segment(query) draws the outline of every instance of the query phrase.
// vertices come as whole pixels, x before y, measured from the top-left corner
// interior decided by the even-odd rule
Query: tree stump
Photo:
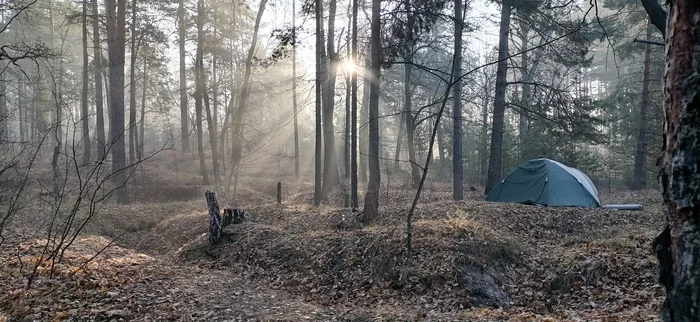
[[[208,190],[205,192],[205,196],[208,208],[208,212],[210,216],[209,235],[209,240],[211,245],[216,245],[220,241],[223,227],[222,220],[217,200],[214,192]]]

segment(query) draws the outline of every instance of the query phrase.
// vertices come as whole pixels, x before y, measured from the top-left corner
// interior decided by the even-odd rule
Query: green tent
[[[495,202],[505,202],[551,206],[600,207],[601,205],[597,190],[589,177],[579,170],[549,159],[532,159],[521,164],[496,185],[487,196],[485,200]]]

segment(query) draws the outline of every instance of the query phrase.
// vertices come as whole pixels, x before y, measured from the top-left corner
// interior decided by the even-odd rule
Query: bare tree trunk
[[[296,46],[297,48],[296,39],[296,1],[292,0],[292,26],[293,30],[292,39],[293,44],[292,51],[292,92],[293,108],[294,154],[294,174],[295,178],[300,178],[299,142],[298,123],[297,112],[298,114],[297,90],[296,86],[297,82],[296,77],[297,77],[296,68]]]
[[[344,153],[344,171],[343,176],[346,181],[350,178],[350,156],[351,150],[350,146],[351,118],[351,101],[350,103],[351,97],[350,84],[351,80],[349,74],[346,77],[346,86],[345,109],[345,118],[344,141],[343,149]]]
[[[400,166],[400,153],[402,146],[402,138],[404,135],[404,123],[405,118],[400,118],[398,119],[399,125],[399,130],[397,134],[397,139],[396,148],[394,156],[394,170],[398,170]]]
[[[126,0],[109,0],[105,0],[107,20],[107,25],[109,61],[110,119],[110,142],[112,154],[112,170],[115,174],[114,181],[117,188],[117,197],[119,202],[127,203],[129,199],[126,184],[126,150],[124,134],[124,76],[125,54],[125,26]]]
[[[412,111],[412,107],[411,78],[412,65],[409,62],[404,65],[404,115],[406,127],[407,140],[407,144],[410,166],[411,164],[411,181],[414,187],[417,187],[420,181],[420,170],[416,161],[416,156],[414,136],[415,128]],[[412,56],[412,46],[407,46],[406,50],[408,55],[406,57],[410,60]],[[414,19],[409,17],[409,24]]]
[[[314,204],[319,206],[323,198],[322,181],[323,180],[322,173],[322,116],[321,112],[322,106],[322,84],[323,76],[322,65],[323,57],[322,53],[324,45],[322,39],[322,20],[323,16],[322,1],[315,1],[316,53],[316,60],[315,95],[316,93],[315,102],[315,172],[314,185],[315,183]]]
[[[521,37],[522,44],[521,45],[521,78],[523,83],[522,86],[521,101],[520,103],[522,107],[519,116],[519,147],[520,157],[524,158],[527,147],[526,140],[528,132],[529,122],[527,114],[527,109],[529,105],[530,95],[530,76],[528,51],[529,45],[528,39],[529,31],[529,26],[527,22],[523,20],[520,21]]]
[[[87,34],[88,34],[87,27],[87,0],[83,0],[82,9],[82,45],[83,63],[82,82],[81,105],[82,128],[83,154],[82,165],[86,166],[90,163],[91,155],[90,157],[91,147],[89,128],[88,97],[88,84],[89,80],[88,73],[88,50],[87,41],[88,43]]]
[[[138,159],[141,160],[144,154],[145,140],[145,119],[147,84],[148,86],[148,79],[147,60],[144,55],[143,64],[144,62],[143,69],[143,75],[142,96],[140,122],[140,141],[138,144],[138,150],[137,148],[138,155]]]
[[[25,143],[26,135],[25,130],[26,132],[26,117],[27,109],[24,105],[24,83],[21,75],[18,75],[17,82],[17,87],[18,91],[17,102],[19,118],[20,141],[21,145]]]
[[[463,181],[462,140],[463,135],[462,128],[462,106],[461,97],[462,91],[461,84],[461,80],[458,78],[453,87],[453,151],[452,155],[453,167],[453,200],[463,200]],[[455,24],[454,35],[454,52],[453,75],[461,75],[462,69],[462,38],[464,19],[464,15],[462,12],[462,0],[454,0],[454,7]],[[440,149],[443,151],[442,141],[440,139]]]
[[[195,98],[195,112],[198,150],[200,169],[202,173],[204,185],[208,185],[209,181],[208,172],[206,167],[204,150],[202,117],[203,99],[205,88],[203,71],[203,42],[204,8],[203,0],[198,0],[197,9],[197,43],[195,67],[195,79],[196,83]]]
[[[647,117],[649,102],[649,87],[650,79],[651,57],[651,44],[646,44],[643,76],[643,81],[639,117],[639,128],[636,145],[634,169],[634,174],[632,184],[632,189],[637,190],[646,188],[646,173],[645,169],[646,163],[646,139]],[[647,24],[647,39],[651,39],[651,25]]]
[[[362,218],[363,223],[370,223],[378,216],[379,206],[380,173],[379,152],[379,93],[380,71],[381,62],[380,61],[381,44],[380,25],[380,0],[372,0],[372,7],[371,32],[371,54],[372,62],[370,70],[371,80],[370,91],[369,114],[369,179],[367,191],[365,196],[364,211]]]
[[[351,75],[351,109],[352,117],[351,121],[352,127],[351,158],[351,207],[356,208],[358,207],[358,168],[357,159],[358,155],[357,150],[358,139],[357,136],[358,132],[357,123],[357,67]],[[358,61],[357,27],[358,5],[358,0],[352,0],[352,38],[351,42],[352,56],[352,63],[357,65]]]
[[[661,310],[662,322],[687,322],[700,320],[700,240],[700,198],[700,176],[697,169],[700,164],[700,144],[698,140],[700,129],[700,82],[697,76],[700,71],[700,42],[697,36],[700,32],[700,5],[697,1],[683,0],[675,0],[668,15],[666,46],[666,63],[664,93],[664,109],[665,113],[664,132],[660,162],[660,180],[664,202],[665,227],[654,243],[660,266],[659,280],[666,290],[667,295]]]
[[[131,44],[130,63],[130,78],[129,91],[130,95],[129,118],[129,163],[133,165],[136,161],[135,157],[136,147],[138,140],[138,136],[136,124],[136,69],[137,55],[136,36],[137,14],[137,0],[132,0]]]
[[[335,52],[334,35],[336,7],[336,0],[330,0],[329,5],[328,37],[327,40],[327,56],[328,56],[325,82],[323,90],[323,119],[324,143],[323,147],[324,151],[323,184],[323,198],[326,199],[332,191],[339,183],[338,158],[335,143],[334,115],[335,103],[335,91],[337,64],[337,53]]]
[[[485,77],[484,96],[485,94],[482,104],[482,119],[481,136],[482,140],[479,154],[480,156],[480,173],[481,183],[485,185],[488,162],[488,149],[489,145],[488,138],[488,116],[489,94],[490,90],[488,84],[488,77]]]
[[[233,155],[234,166],[239,168],[242,155],[242,124],[245,113],[247,109],[247,101],[249,94],[250,80],[254,54],[257,47],[258,34],[261,21],[268,0],[261,0],[259,6],[253,31],[252,40],[246,60],[245,70],[243,82],[241,88],[238,105],[233,118],[233,136],[232,140],[234,144]],[[233,96],[229,104],[230,107],[233,102]]]
[[[363,95],[360,116],[359,151],[360,149],[359,172],[358,176],[360,182],[365,183],[367,182],[368,143],[369,137],[368,124],[370,88],[371,82],[370,68],[371,62],[371,46],[368,46],[365,61],[363,77]]]
[[[96,116],[96,130],[97,146],[98,160],[103,160],[104,158],[106,142],[105,133],[104,110],[103,104],[102,63],[102,50],[100,44],[99,22],[98,17],[99,14],[97,0],[91,0],[92,23],[93,37],[93,57],[94,79],[95,102]]]
[[[187,82],[186,77],[185,54],[186,31],[185,20],[184,0],[178,0],[178,21],[179,43],[179,57],[180,87],[181,135],[182,153],[190,153],[191,151],[189,139],[188,120],[189,121],[187,98]]]
[[[489,192],[500,178],[501,174],[502,160],[502,146],[505,108],[506,106],[505,94],[507,82],[507,65],[509,33],[511,10],[510,2],[507,1],[502,5],[499,38],[499,61],[497,68],[496,86],[495,90],[493,120],[490,149],[489,166],[485,189],[485,193]]]

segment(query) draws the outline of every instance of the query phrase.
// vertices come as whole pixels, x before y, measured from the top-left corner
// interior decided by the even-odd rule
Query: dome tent
[[[486,198],[487,201],[498,202],[505,202],[551,206],[597,207],[601,206],[597,189],[588,176],[579,170],[565,165],[553,160],[541,158],[529,160],[521,164],[491,189]]]

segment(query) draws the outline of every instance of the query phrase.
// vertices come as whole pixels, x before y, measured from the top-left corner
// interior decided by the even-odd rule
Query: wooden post
[[[277,182],[277,203],[280,204],[281,204],[282,198],[282,194],[281,192],[282,186],[281,182]]]

